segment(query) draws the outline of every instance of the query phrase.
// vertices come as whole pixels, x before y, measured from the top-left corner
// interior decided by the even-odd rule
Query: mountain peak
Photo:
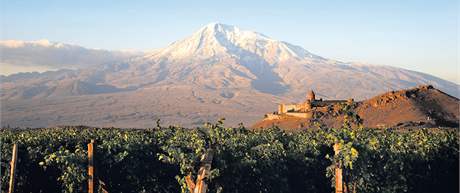
[[[208,29],[219,31],[221,31],[231,29],[236,27],[234,26],[225,24],[217,22],[212,22],[208,24],[201,28],[203,29],[207,29],[210,30]]]
[[[193,37],[203,39],[210,38],[214,39],[218,41],[222,44],[222,43],[226,42],[234,44],[240,41],[254,41],[257,39],[263,39],[267,40],[276,41],[267,37],[266,36],[256,32],[245,30],[243,30],[238,27],[232,25],[224,24],[216,22],[213,22],[206,25],[192,35],[195,36]]]
[[[299,46],[292,45],[281,41],[276,40],[257,32],[241,29],[235,26],[220,23],[216,22],[212,22],[201,28],[186,39],[176,42],[158,52],[149,55],[146,57],[159,57],[171,59],[187,59],[191,58],[196,59],[231,57],[239,56],[241,58],[255,57],[264,59],[268,63],[275,63],[284,60],[302,60],[313,57],[320,58],[310,53]]]

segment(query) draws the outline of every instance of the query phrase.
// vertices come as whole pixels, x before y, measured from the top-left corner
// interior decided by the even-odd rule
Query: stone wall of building
[[[305,113],[295,112],[289,112],[287,113],[286,114],[286,115],[295,117],[304,118],[310,118],[312,117],[312,113],[310,112]]]
[[[279,104],[278,109],[278,114],[282,114],[290,112],[306,112],[310,111],[312,107],[311,103],[302,103],[298,104]]]
[[[281,119],[281,115],[277,114],[266,114],[265,117],[266,120],[274,120]]]

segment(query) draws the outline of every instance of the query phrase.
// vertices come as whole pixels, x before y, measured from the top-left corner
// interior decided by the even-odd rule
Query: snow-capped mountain
[[[302,101],[307,89],[314,89],[320,98],[347,98],[364,99],[386,91],[403,89],[421,84],[430,84],[443,91],[458,97],[458,85],[427,74],[394,67],[347,63],[325,58],[311,53],[301,47],[273,39],[262,34],[219,23],[210,23],[184,39],[173,43],[166,47],[138,56],[81,67],[74,70],[62,70],[51,73],[26,73],[2,77],[1,88],[2,112],[3,124],[33,126],[45,126],[55,124],[84,124],[88,125],[146,127],[155,119],[159,118],[170,123],[177,123],[189,126],[200,124],[205,121],[213,121],[220,117],[226,117],[230,124],[241,122],[249,124],[270,110],[279,102]],[[58,117],[50,118],[57,113]],[[50,104],[53,110],[49,112]]]
[[[189,37],[173,43],[167,47],[145,55],[123,64],[114,65],[118,69],[124,66],[124,70],[117,70],[108,80],[122,87],[164,83],[175,84],[175,83],[200,85],[210,88],[236,88],[253,89],[260,92],[282,96],[302,96],[307,88],[318,90],[321,95],[327,98],[355,97],[360,99],[372,96],[383,91],[406,88],[420,84],[431,84],[451,94],[458,96],[455,84],[437,78],[429,75],[399,68],[387,66],[379,66],[354,63],[346,63],[314,55],[301,47],[273,39],[259,33],[243,30],[237,27],[218,23],[211,23],[200,29]],[[138,80],[132,82],[133,78]]]
[[[174,60],[188,59],[192,57],[197,59],[216,58],[234,57],[243,59],[247,57],[257,57],[262,58],[269,63],[274,63],[294,59],[298,60],[311,59],[323,59],[312,54],[300,47],[292,45],[288,43],[276,40],[259,33],[251,31],[243,30],[237,27],[218,23],[210,23],[196,32],[191,36],[181,41],[175,42],[166,48],[157,52],[147,55],[147,57],[158,58],[158,57],[167,58]]]

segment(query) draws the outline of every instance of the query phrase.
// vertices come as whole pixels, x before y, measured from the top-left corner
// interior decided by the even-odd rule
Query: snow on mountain
[[[293,59],[301,60],[309,58],[323,59],[320,57],[312,54],[300,47],[284,42],[272,39],[260,33],[244,30],[237,27],[218,23],[210,23],[197,31],[191,36],[183,40],[175,42],[163,50],[155,52],[146,56],[152,58],[161,57],[176,60],[193,57],[199,59],[217,57],[236,57],[240,58],[249,57],[253,55],[260,57],[271,63]]]

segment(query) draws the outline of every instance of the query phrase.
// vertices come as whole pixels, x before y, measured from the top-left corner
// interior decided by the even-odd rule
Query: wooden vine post
[[[194,183],[191,174],[190,174],[185,178],[187,185],[188,188],[191,193],[206,193],[207,191],[207,186],[206,182],[209,178],[210,173],[211,169],[211,165],[213,158],[213,151],[212,149],[208,149],[206,153],[202,155],[200,162],[201,162],[201,165],[197,175],[196,182],[197,183]]]
[[[9,193],[13,193],[14,191],[14,189],[15,173],[17,161],[17,157],[18,149],[17,144],[15,144],[13,145],[12,154],[12,159],[10,163],[10,172],[9,189]]]
[[[1,167],[2,153],[1,154],[2,150],[1,152],[2,146],[2,140],[0,137],[0,193],[2,189],[2,179],[1,181],[2,177],[2,171]]]
[[[336,165],[335,170],[335,193],[344,193],[343,184],[343,182],[342,169],[340,165]],[[336,143],[333,147],[335,155],[336,157],[339,154],[340,150],[340,144]]]
[[[94,151],[93,153],[94,140],[90,140],[92,141],[87,145],[88,149],[88,185],[88,193],[94,193]]]

